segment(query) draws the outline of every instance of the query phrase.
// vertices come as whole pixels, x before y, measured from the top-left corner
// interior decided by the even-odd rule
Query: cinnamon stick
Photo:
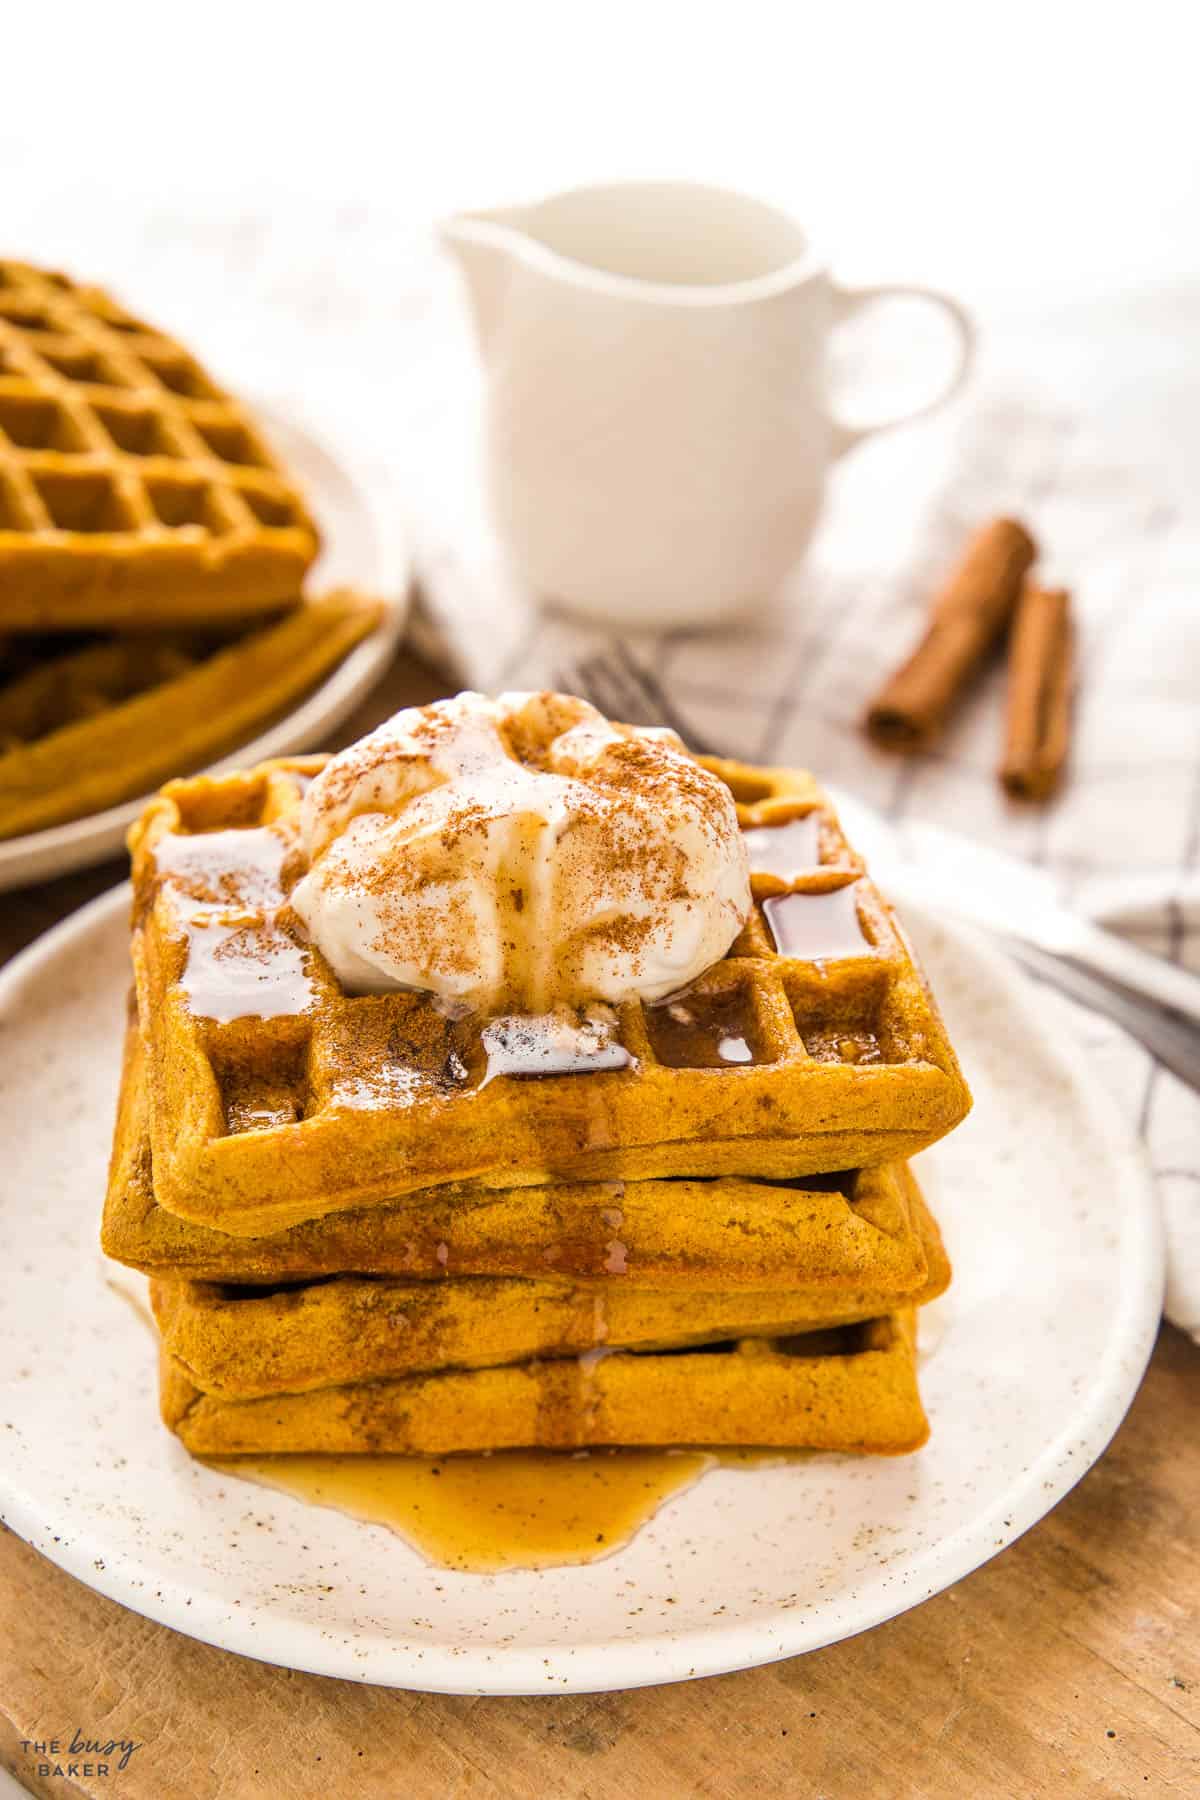
[[[923,749],[936,738],[948,714],[1013,617],[1024,578],[1036,555],[1035,541],[1018,521],[1000,517],[979,530],[969,543],[964,556],[934,600],[926,630],[914,652],[881,689],[866,713],[865,727],[872,740],[885,749],[908,752]]]
[[[1068,592],[1061,589],[1044,589],[1027,582],[1020,598],[1011,639],[1005,749],[999,773],[1004,788],[1013,798],[1038,802],[1051,796],[1060,781],[1069,746],[1073,674],[1073,630]]]

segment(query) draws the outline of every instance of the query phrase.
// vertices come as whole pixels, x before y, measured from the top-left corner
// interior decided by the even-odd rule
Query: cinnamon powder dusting
[[[673,734],[610,724],[584,701],[543,692],[488,701],[474,694],[403,713],[330,764],[304,799],[305,833],[313,866],[293,897],[296,909],[343,980],[369,991],[405,986],[424,988],[473,1010],[537,1012],[596,999],[652,998],[670,991],[724,955],[750,909],[749,880],[734,804],[726,786],[694,761]]]

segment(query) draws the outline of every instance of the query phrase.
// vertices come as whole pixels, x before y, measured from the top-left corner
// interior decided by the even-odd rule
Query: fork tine
[[[618,641],[609,652],[598,652],[584,659],[573,669],[562,673],[558,678],[610,717],[616,717],[630,723],[656,726],[665,725],[674,730],[695,753],[720,755],[719,751],[699,737],[677,711],[655,678],[636,661],[626,647]]]
[[[668,725],[698,754],[721,754],[710,745],[706,744],[681,716],[654,675],[635,660],[625,644],[618,644],[615,652],[642,694],[656,722]]]
[[[570,687],[610,716],[620,713],[628,697],[609,657],[598,653],[584,658],[570,673],[573,678],[569,683]]]

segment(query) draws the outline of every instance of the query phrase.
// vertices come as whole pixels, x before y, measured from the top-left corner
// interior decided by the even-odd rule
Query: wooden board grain
[[[374,1689],[267,1667],[189,1640],[92,1593],[8,1533],[0,1533],[0,1759],[34,1794],[141,1800],[297,1800],[511,1796],[515,1800],[688,1800],[876,1800],[1057,1800],[1061,1796],[1197,1795],[1200,1782],[1200,1349],[1165,1327],[1144,1386],[1112,1447],[1075,1491],[1019,1543],[930,1603],[868,1634],[807,1657],[704,1682],[606,1695],[467,1699]],[[119,863],[0,899],[0,956],[6,956],[124,873]],[[125,1769],[106,1776],[38,1776],[42,1757],[29,1744],[75,1735],[137,1740]],[[436,676],[403,660],[344,732],[345,742],[403,703],[440,692]]]

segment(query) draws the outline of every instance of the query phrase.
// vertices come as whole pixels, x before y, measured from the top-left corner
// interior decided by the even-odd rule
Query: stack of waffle
[[[301,496],[246,412],[178,343],[133,317],[101,291],[19,263],[0,261],[0,838],[36,831],[146,792],[172,773],[208,762],[242,742],[319,679],[377,621],[377,606],[345,591],[303,602],[300,585],[318,550],[318,535]]]
[[[108,1253],[150,1274],[160,1332],[163,1418],[194,1453],[416,1452],[600,1445],[763,1445],[890,1453],[914,1450],[928,1434],[914,1367],[915,1309],[944,1289],[950,1276],[939,1234],[905,1159],[957,1124],[970,1102],[952,1050],[904,936],[810,776],[702,759],[732,790],[751,857],[754,912],[728,954],[675,1000],[613,1008],[618,1054],[588,1073],[522,1074],[505,1029],[448,1014],[418,992],[350,996],[307,938],[287,898],[306,868],[297,817],[303,790],[324,759],[290,759],[235,776],[171,783],[133,832],[135,1013],[131,1020],[103,1236]]]

